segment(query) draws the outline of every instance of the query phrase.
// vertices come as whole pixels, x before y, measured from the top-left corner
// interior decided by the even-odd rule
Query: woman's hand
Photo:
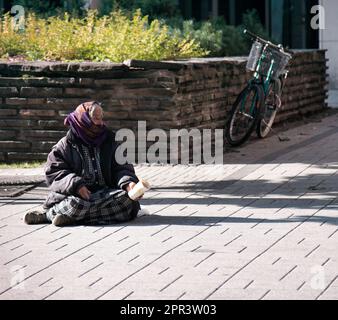
[[[137,183],[131,182],[126,186],[126,191],[129,192],[136,184]]]
[[[80,196],[82,198],[86,200],[89,200],[91,193],[86,186],[81,186],[83,187],[79,188],[78,193]]]
[[[128,193],[131,189],[133,189],[136,184],[137,183],[131,182],[125,187],[127,188],[125,188]],[[143,196],[144,195],[140,196],[140,197],[135,200],[137,200],[141,199]]]

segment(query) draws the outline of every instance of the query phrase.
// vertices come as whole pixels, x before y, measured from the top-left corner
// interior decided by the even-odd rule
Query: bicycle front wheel
[[[265,138],[270,132],[278,110],[281,106],[281,80],[277,79],[272,82],[269,87],[267,95],[265,101],[264,109],[261,114],[261,117],[258,122],[256,131],[259,138]]]
[[[261,86],[257,85],[248,85],[239,95],[236,100],[234,104],[230,113],[229,119],[226,125],[226,130],[225,135],[228,142],[231,146],[238,146],[242,144],[248,140],[251,134],[256,126],[259,119],[261,107],[263,106],[264,99],[263,94],[263,90]]]

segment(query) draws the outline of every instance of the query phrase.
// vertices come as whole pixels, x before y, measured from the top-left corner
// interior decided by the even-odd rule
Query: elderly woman
[[[116,144],[113,133],[107,129],[103,122],[103,110],[97,101],[83,103],[78,106],[75,111],[68,115],[64,123],[71,128],[65,137],[60,140],[52,149],[48,157],[45,169],[46,181],[50,191],[44,204],[45,212],[32,211],[25,215],[24,220],[27,224],[34,224],[51,222],[58,227],[72,224],[108,224],[128,221],[134,219],[140,209],[138,201],[131,200],[128,196],[128,192],[139,181],[131,164],[119,165],[115,159]]]

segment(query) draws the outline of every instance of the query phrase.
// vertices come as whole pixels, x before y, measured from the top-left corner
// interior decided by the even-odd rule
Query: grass
[[[44,165],[45,163],[45,161],[24,161],[26,162],[22,162],[4,163],[0,163],[0,169],[11,169],[34,168],[38,168]]]

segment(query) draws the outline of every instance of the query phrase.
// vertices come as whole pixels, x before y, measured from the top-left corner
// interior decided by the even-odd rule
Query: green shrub
[[[83,18],[72,18],[67,13],[62,17],[50,17],[46,19],[39,18],[31,13],[26,17],[24,33],[15,32],[10,15],[2,15],[0,23],[0,57],[6,57],[20,54],[28,59],[57,60],[81,60],[102,61],[107,60],[117,62],[121,62],[126,59],[158,60],[193,57],[206,55],[208,52],[201,47],[198,41],[170,31],[167,25],[156,19],[149,23],[147,16],[142,16],[139,10],[133,14],[131,18],[119,11],[114,12],[108,16],[98,17],[96,11],[91,11]]]
[[[130,12],[132,12],[140,9],[143,14],[148,16],[151,21],[155,19],[171,17],[179,15],[179,11],[177,3],[177,0],[102,0],[100,14],[107,14],[113,10],[118,9]]]
[[[256,10],[251,10],[243,14],[242,20],[242,24],[236,27],[225,23],[224,17],[220,17],[206,21],[196,22],[192,20],[185,21],[181,18],[177,17],[171,18],[165,20],[176,32],[181,34],[182,36],[197,40],[205,50],[209,51],[209,56],[226,56],[247,55],[251,47],[252,42],[251,39],[243,34],[243,30],[247,29],[268,40],[270,39],[260,20]]]
[[[83,17],[76,14],[71,16],[67,13],[60,14],[46,18],[29,12],[26,17],[24,33],[14,29],[11,17],[7,14],[0,17],[0,57],[4,58],[19,55],[31,60],[75,60],[108,61],[121,62],[126,59],[160,60],[208,56],[223,56],[248,55],[252,41],[242,33],[245,28],[267,39],[269,38],[261,23],[256,10],[249,11],[243,15],[242,24],[236,27],[227,24],[222,17],[208,21],[196,22],[192,20],[183,20],[174,9],[175,0],[156,1],[144,0],[105,0],[111,7],[118,5],[122,8],[126,7],[128,2],[132,8],[142,5],[152,17],[161,16],[166,8],[172,8],[170,18],[152,19],[142,15],[140,10],[130,11],[115,10],[108,15],[100,17],[96,11],[87,11]],[[19,0],[23,2],[35,2],[31,0]],[[73,0],[74,3],[83,0]]]
[[[142,12],[146,15],[148,15],[150,19],[168,17],[173,17],[179,15],[179,11],[177,3],[179,1],[173,0],[136,0],[135,4],[136,8],[140,8]]]
[[[252,9],[243,14],[242,23],[241,29],[247,29],[261,37],[269,40],[270,38],[268,33],[264,27],[263,26],[259,17],[257,10],[253,9]]]
[[[196,39],[200,43],[202,47],[207,49],[210,53],[208,54],[214,56],[218,54],[222,49],[223,45],[223,34],[222,30],[216,29],[212,23],[208,21],[200,23],[195,26],[193,20],[183,21],[182,31],[184,36],[187,36],[192,39]]]

